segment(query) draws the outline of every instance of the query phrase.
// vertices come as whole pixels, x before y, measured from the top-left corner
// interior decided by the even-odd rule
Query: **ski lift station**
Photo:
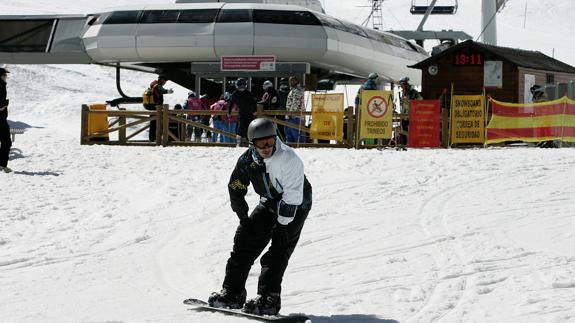
[[[136,5],[82,15],[0,16],[0,63],[12,64],[101,64],[167,75],[169,79],[187,88],[200,92],[225,90],[226,78],[246,77],[274,79],[296,75],[303,79],[309,89],[317,88],[318,84],[332,88],[337,81],[358,81],[374,71],[389,82],[407,76],[415,83],[420,83],[421,72],[407,67],[428,57],[423,48],[400,36],[362,26],[324,14],[319,0],[232,0],[224,2],[205,0],[178,0],[175,4],[153,5]]]

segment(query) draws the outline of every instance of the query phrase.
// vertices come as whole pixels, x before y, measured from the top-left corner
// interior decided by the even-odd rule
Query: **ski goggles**
[[[276,137],[271,137],[267,138],[255,140],[253,143],[254,145],[257,149],[265,149],[274,147],[275,143]]]

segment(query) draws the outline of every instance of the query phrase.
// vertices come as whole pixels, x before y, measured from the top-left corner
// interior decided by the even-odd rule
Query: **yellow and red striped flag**
[[[522,104],[506,103],[490,99],[492,108],[492,117],[487,127],[487,137],[486,144],[490,144],[511,141],[537,142],[549,140],[561,140],[565,142],[575,142],[575,101],[564,97],[557,100],[540,103],[526,104]]]

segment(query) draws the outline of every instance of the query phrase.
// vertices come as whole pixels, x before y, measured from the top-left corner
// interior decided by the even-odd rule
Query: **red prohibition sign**
[[[369,115],[375,118],[380,118],[384,116],[386,114],[388,107],[386,100],[383,97],[379,96],[374,96],[368,101],[367,106],[367,111]]]

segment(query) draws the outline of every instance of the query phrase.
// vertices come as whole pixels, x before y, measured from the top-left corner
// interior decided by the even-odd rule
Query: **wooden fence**
[[[201,122],[190,120],[189,115],[202,117],[211,116],[224,116],[228,115],[227,111],[194,110],[171,110],[168,105],[158,106],[155,111],[143,110],[116,110],[96,109],[95,106],[82,105],[81,132],[81,144],[86,145],[94,144],[136,146],[235,146],[248,143],[238,143],[235,134],[206,125]],[[353,107],[349,107],[344,116],[344,122],[346,129],[343,141],[335,143],[302,142],[288,144],[293,147],[363,148],[377,148],[395,146],[396,140],[376,140],[376,144],[365,144],[365,141],[356,141],[357,131],[357,120],[354,115]],[[297,129],[309,138],[310,131],[308,127],[287,122],[284,116],[295,116],[303,118],[311,115],[311,111],[297,112],[291,112],[283,110],[264,110],[259,104],[255,116],[271,118],[276,124],[291,128]],[[232,139],[233,142],[225,142],[191,141],[189,127],[197,128]],[[150,122],[156,122],[156,130],[155,141],[151,142],[142,136],[136,137],[150,128]],[[98,127],[93,126],[95,118],[100,118],[100,122],[105,122],[106,126]],[[399,124],[399,116],[394,116],[394,124]],[[238,112],[232,112],[230,116],[237,116]]]

